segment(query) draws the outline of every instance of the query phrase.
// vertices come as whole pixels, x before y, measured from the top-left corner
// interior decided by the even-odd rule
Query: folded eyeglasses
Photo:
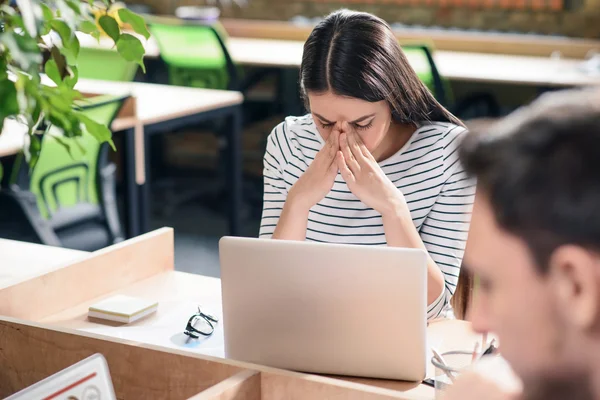
[[[218,319],[215,317],[208,314],[203,313],[198,306],[198,312],[191,316],[187,324],[184,333],[191,338],[198,339],[201,335],[206,337],[212,335],[215,327],[214,324],[218,323]]]

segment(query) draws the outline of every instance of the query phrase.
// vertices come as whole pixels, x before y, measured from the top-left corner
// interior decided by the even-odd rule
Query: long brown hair
[[[360,99],[370,102],[387,101],[392,111],[393,117],[396,122],[413,125],[426,121],[450,122],[459,125],[463,125],[461,121],[442,106],[421,81],[409,63],[390,27],[385,21],[371,14],[346,10],[341,10],[331,14],[316,26],[305,43],[300,72],[300,85],[308,110],[307,92],[322,93],[330,91],[337,95]]]
[[[450,301],[454,314],[457,319],[465,320],[468,318],[468,314],[473,298],[474,280],[474,276],[467,268],[461,268],[456,289],[453,296]]]

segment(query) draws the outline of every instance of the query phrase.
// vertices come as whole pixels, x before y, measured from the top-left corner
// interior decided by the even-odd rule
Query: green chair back
[[[174,85],[214,89],[230,89],[237,86],[237,72],[225,46],[226,35],[219,25],[208,25],[184,23],[172,24],[150,22],[150,29],[158,44],[162,58],[169,68],[169,75],[170,83]]]
[[[410,44],[402,44],[401,46],[410,63],[413,67],[419,78],[429,89],[440,103],[446,107],[450,105],[451,101],[451,89],[448,81],[440,75],[433,57],[433,48],[427,44],[415,43]]]
[[[66,138],[56,129],[51,129],[42,137],[42,150],[38,161],[31,174],[30,181],[30,191],[36,196],[39,211],[43,218],[49,219],[60,209],[67,209],[82,203],[98,204],[100,196],[99,191],[100,186],[98,168],[101,155],[101,147],[107,145],[98,142],[95,138],[84,129],[83,135],[78,138]],[[110,126],[121,107],[124,99],[105,96],[100,96],[89,103],[83,105],[83,112],[86,116],[103,125]],[[68,150],[65,145],[69,146]]]
[[[79,52],[77,69],[81,78],[128,82],[133,80],[138,69],[138,64],[124,60],[115,49],[102,49],[96,48],[82,47]]]

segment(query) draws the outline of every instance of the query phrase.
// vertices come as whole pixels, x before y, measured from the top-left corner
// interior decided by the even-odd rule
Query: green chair
[[[226,46],[227,33],[219,23],[207,24],[196,21],[185,21],[177,19],[160,17],[154,17],[149,20],[149,29],[159,47],[161,57],[168,69],[169,83],[173,85],[208,89],[231,90],[240,90],[240,70],[234,65]],[[194,199],[199,197],[203,198],[210,197],[213,193],[208,194],[204,185],[199,185],[195,179],[182,177],[177,174],[165,174],[165,168],[158,173],[165,179],[159,179],[155,182],[156,194],[162,206],[161,211],[164,215],[168,215],[179,206]],[[217,119],[203,124],[219,137],[224,137],[226,126],[222,120]],[[222,175],[225,169],[223,164],[225,159],[224,149],[220,149],[217,173]],[[223,189],[219,187],[213,187],[218,202],[222,204]]]
[[[443,79],[438,70],[434,60],[432,47],[425,44],[405,44],[401,46],[405,54],[415,69],[415,71],[421,80],[430,90],[438,101],[443,105],[447,107],[451,104],[450,86],[447,80]]]
[[[455,115],[459,118],[464,120],[485,117],[496,117],[500,116],[500,107],[494,96],[488,92],[474,92],[458,100],[454,99],[449,81],[440,74],[433,57],[433,47],[429,45],[420,43],[402,44],[401,47],[421,80],[430,90],[438,101]]]
[[[79,52],[77,69],[78,67],[79,78],[97,79],[102,80],[128,82],[133,81],[138,69],[138,64],[124,60],[116,50],[102,49],[98,48],[82,47]]]
[[[31,241],[51,245],[89,251],[93,251],[124,240],[118,215],[115,191],[115,165],[108,161],[108,144],[99,142],[90,134],[84,131],[83,137],[75,139],[61,137],[60,142],[54,137],[61,135],[59,131],[51,128],[49,132],[43,136],[41,154],[35,167],[31,173],[22,156],[17,160],[13,169],[12,183],[7,190],[0,191],[0,207],[3,211],[0,237]],[[125,98],[102,96],[84,104],[81,109],[88,117],[109,127],[124,103]],[[69,144],[70,152],[63,144]]]
[[[230,56],[225,44],[226,33],[219,24],[213,25],[206,25],[198,23],[158,23],[151,20],[149,26],[151,32],[158,44],[161,56],[169,70],[169,82],[174,85],[200,88],[237,90],[239,86],[239,73]]]

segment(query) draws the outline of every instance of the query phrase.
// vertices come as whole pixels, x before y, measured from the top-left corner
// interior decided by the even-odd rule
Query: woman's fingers
[[[348,166],[345,159],[343,154],[342,151],[338,151],[337,157],[336,158],[338,167],[341,174],[343,178],[346,182],[348,184],[354,183],[355,179],[354,175]]]
[[[328,146],[329,144],[328,154],[331,162],[332,161],[336,158],[336,157],[338,150],[339,152],[340,146],[340,134],[339,130],[335,129],[333,129],[330,134],[329,138],[328,139]]]
[[[342,133],[340,136],[340,147],[344,157],[346,164],[354,174],[358,173],[360,170],[360,166],[356,158],[351,150],[348,140],[348,133]]]
[[[347,135],[348,145],[352,153],[359,163],[361,163],[364,155],[364,153],[361,147],[364,147],[362,140],[358,134],[355,129],[351,128],[347,122],[343,122],[343,127],[344,131]]]

